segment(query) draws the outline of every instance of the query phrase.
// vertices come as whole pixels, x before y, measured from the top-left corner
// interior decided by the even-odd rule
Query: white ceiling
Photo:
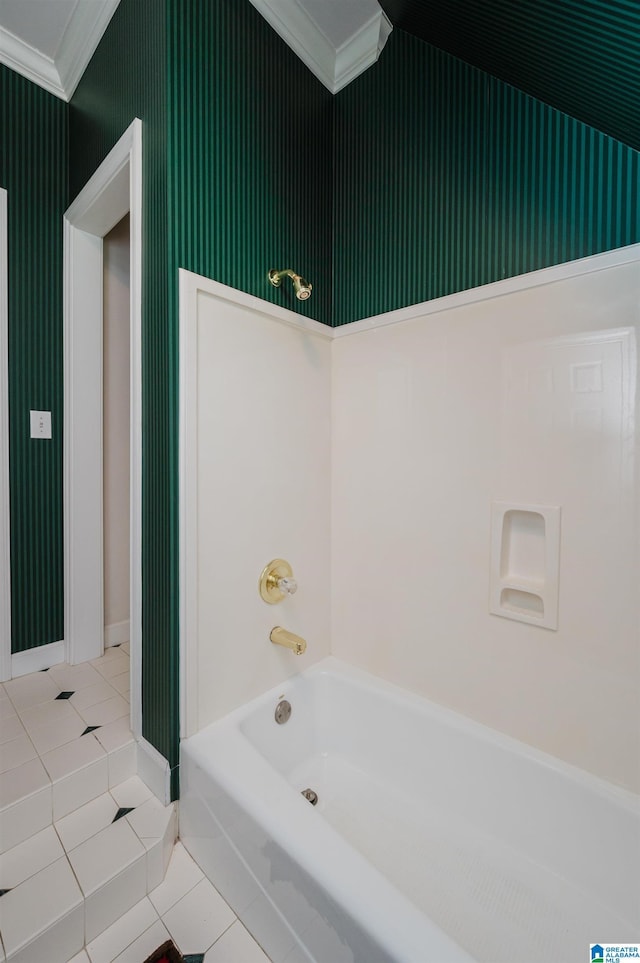
[[[23,0],[0,0],[0,22],[6,31],[27,41],[29,45],[46,57],[55,60],[78,0]]]
[[[120,0],[0,0],[0,61],[64,100],[70,99]],[[334,93],[377,60],[392,27],[376,0],[251,0],[251,2],[315,75]]]

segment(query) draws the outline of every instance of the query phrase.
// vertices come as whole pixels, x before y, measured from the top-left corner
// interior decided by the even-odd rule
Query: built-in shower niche
[[[492,512],[490,613],[552,629],[557,629],[558,611],[560,506],[522,506],[503,503],[492,503]]]

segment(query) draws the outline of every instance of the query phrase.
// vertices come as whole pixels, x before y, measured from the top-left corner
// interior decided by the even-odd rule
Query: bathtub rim
[[[378,691],[393,701],[409,707],[448,727],[536,764],[615,804],[640,818],[640,795],[624,787],[606,780],[588,771],[461,713],[352,664],[330,655],[309,666],[204,727],[196,733],[180,742],[192,744],[213,730],[237,727],[243,736],[263,759],[262,753],[253,744],[242,728],[242,722],[251,714],[272,701],[285,697],[300,680],[310,680],[317,676],[335,676],[341,679],[347,679],[357,687]]]

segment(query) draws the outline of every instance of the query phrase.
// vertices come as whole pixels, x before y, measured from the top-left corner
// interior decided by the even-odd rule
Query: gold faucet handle
[[[287,595],[292,595],[296,593],[298,587],[297,582],[293,577],[282,577],[277,579],[277,588],[283,593]]]
[[[285,559],[274,559],[266,565],[261,574],[259,582],[259,591],[263,600],[269,604],[276,604],[289,595],[293,595],[297,590],[297,584],[290,564]]]

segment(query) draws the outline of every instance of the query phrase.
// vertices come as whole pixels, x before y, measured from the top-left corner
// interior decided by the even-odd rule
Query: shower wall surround
[[[182,643],[190,652],[185,673],[190,734],[330,653],[331,553],[331,332],[313,320],[297,328],[294,314],[187,272],[181,272],[183,403],[187,408],[185,439],[187,464],[183,472],[184,545],[187,552],[182,595],[193,617]],[[258,583],[263,567],[275,557],[288,560],[298,583],[298,592],[273,605],[260,598]],[[306,653],[300,656],[270,641],[270,631],[278,625],[306,639]]]
[[[638,468],[637,336],[639,332],[640,261],[433,313],[415,309],[411,320],[368,330],[365,322],[351,326],[333,344],[332,653],[615,783],[640,791],[638,708],[640,702],[638,512],[640,490]],[[558,631],[490,614],[491,512],[494,504],[561,506]]]
[[[190,553],[182,596],[190,604],[193,630],[185,632],[188,698],[199,703],[188,727],[192,733],[330,653],[614,783],[640,791],[640,744],[636,715],[640,697],[639,623],[637,338],[640,331],[640,245],[384,316],[333,331],[227,287],[184,271],[180,315],[191,346],[181,346],[191,454],[185,469],[185,505],[194,507],[182,542]],[[509,517],[506,560],[498,566],[510,586],[517,575],[554,614],[557,589],[557,630],[528,610],[529,622],[491,614],[492,516],[501,505]],[[273,607],[260,600],[257,581],[262,567],[277,555],[291,561],[300,591]],[[268,642],[275,624],[299,634],[309,643],[302,658]]]

